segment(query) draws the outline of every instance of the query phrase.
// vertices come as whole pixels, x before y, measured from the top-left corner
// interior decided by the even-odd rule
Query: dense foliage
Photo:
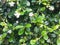
[[[60,0],[0,0],[0,45],[60,45]]]

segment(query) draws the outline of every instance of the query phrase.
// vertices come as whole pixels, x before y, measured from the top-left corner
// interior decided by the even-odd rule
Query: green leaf
[[[5,38],[7,35],[7,33],[3,33],[2,36],[2,38]]]
[[[59,28],[59,25],[56,25],[52,27],[54,31],[55,30]]]
[[[53,32],[54,30],[52,28],[48,28],[49,32]]]
[[[4,26],[8,25],[4,22],[1,22],[0,25]]]
[[[21,43],[26,41],[24,38],[22,39],[20,39],[19,42]]]
[[[46,41],[44,39],[40,39],[40,42],[43,43]]]
[[[15,29],[19,29],[24,27],[25,26],[19,25],[14,28]]]
[[[31,24],[28,23],[24,26],[28,28],[31,27]]]
[[[18,32],[18,35],[22,35],[24,33],[24,29],[20,29]]]
[[[3,29],[3,33],[4,32],[8,31],[8,27],[6,25]]]
[[[45,11],[45,7],[43,7],[39,10],[41,11]]]
[[[41,34],[43,36],[47,35],[47,32],[46,31],[42,31]]]
[[[37,16],[36,22],[44,23],[43,22],[43,20],[41,16],[39,16],[38,18]]]
[[[10,42],[14,42],[13,37],[10,37],[8,41]]]
[[[46,41],[48,38],[48,36],[46,35],[43,37]]]
[[[57,41],[57,45],[60,45],[60,38],[58,38]]]
[[[32,23],[36,23],[36,19],[34,17],[30,17],[31,24]]]
[[[26,28],[25,34],[28,35],[31,33],[30,30],[30,28]]]
[[[43,13],[42,16],[38,16],[36,19],[36,22],[43,23],[45,19],[45,15]]]
[[[38,33],[39,32],[39,28],[37,27],[35,27],[34,30],[35,33]]]
[[[28,12],[31,12],[33,10],[30,8],[26,8],[27,13]]]
[[[25,12],[20,12],[20,15],[24,15]]]
[[[4,40],[2,39],[2,35],[0,35],[0,41]]]
[[[30,44],[32,45],[36,44],[36,40],[30,40]]]
[[[42,0],[42,2],[49,1],[47,0]]]

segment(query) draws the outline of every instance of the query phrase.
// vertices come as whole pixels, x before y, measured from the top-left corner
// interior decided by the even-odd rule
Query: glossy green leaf
[[[24,33],[24,29],[20,29],[18,32],[18,35],[22,35]]]
[[[25,26],[19,25],[18,25],[13,29],[19,29],[24,27]]]
[[[31,27],[31,24],[28,23],[24,26],[28,28]]]

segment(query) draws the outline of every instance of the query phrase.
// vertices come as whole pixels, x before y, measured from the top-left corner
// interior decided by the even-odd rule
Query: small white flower
[[[0,12],[2,9],[3,8],[0,8]]]
[[[30,12],[29,15],[30,16],[32,17],[34,15],[33,12]]]
[[[50,39],[48,39],[47,41],[49,44],[50,40]]]
[[[60,11],[59,14],[60,16]]]
[[[13,7],[15,3],[13,2],[9,2],[9,4],[12,8]]]
[[[54,6],[49,6],[49,10],[53,11],[55,9]]]
[[[55,22],[59,22],[58,21],[55,17]]]
[[[28,0],[26,4],[28,6],[30,6],[30,2]]]
[[[17,17],[15,18],[19,18],[20,14],[21,13],[16,12],[13,14]]]
[[[18,19],[16,22],[17,23],[19,23]]]
[[[12,30],[8,30],[7,34],[8,33],[11,34],[12,32]]]

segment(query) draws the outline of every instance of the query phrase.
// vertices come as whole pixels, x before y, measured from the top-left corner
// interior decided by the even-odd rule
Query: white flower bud
[[[50,39],[48,39],[47,42],[50,43]]]
[[[16,23],[18,24],[19,22],[17,19]]]
[[[0,12],[2,9],[3,8],[0,8]]]
[[[54,6],[49,6],[49,10],[53,11],[55,9]]]
[[[32,17],[34,15],[33,12],[30,12],[29,15],[30,16]]]
[[[13,7],[15,3],[13,2],[9,2],[9,4],[12,8]]]
[[[16,12],[13,14],[17,17],[15,18],[19,18],[20,14],[21,13]]]
[[[12,32],[12,30],[8,30],[7,34],[8,33],[11,34]]]

